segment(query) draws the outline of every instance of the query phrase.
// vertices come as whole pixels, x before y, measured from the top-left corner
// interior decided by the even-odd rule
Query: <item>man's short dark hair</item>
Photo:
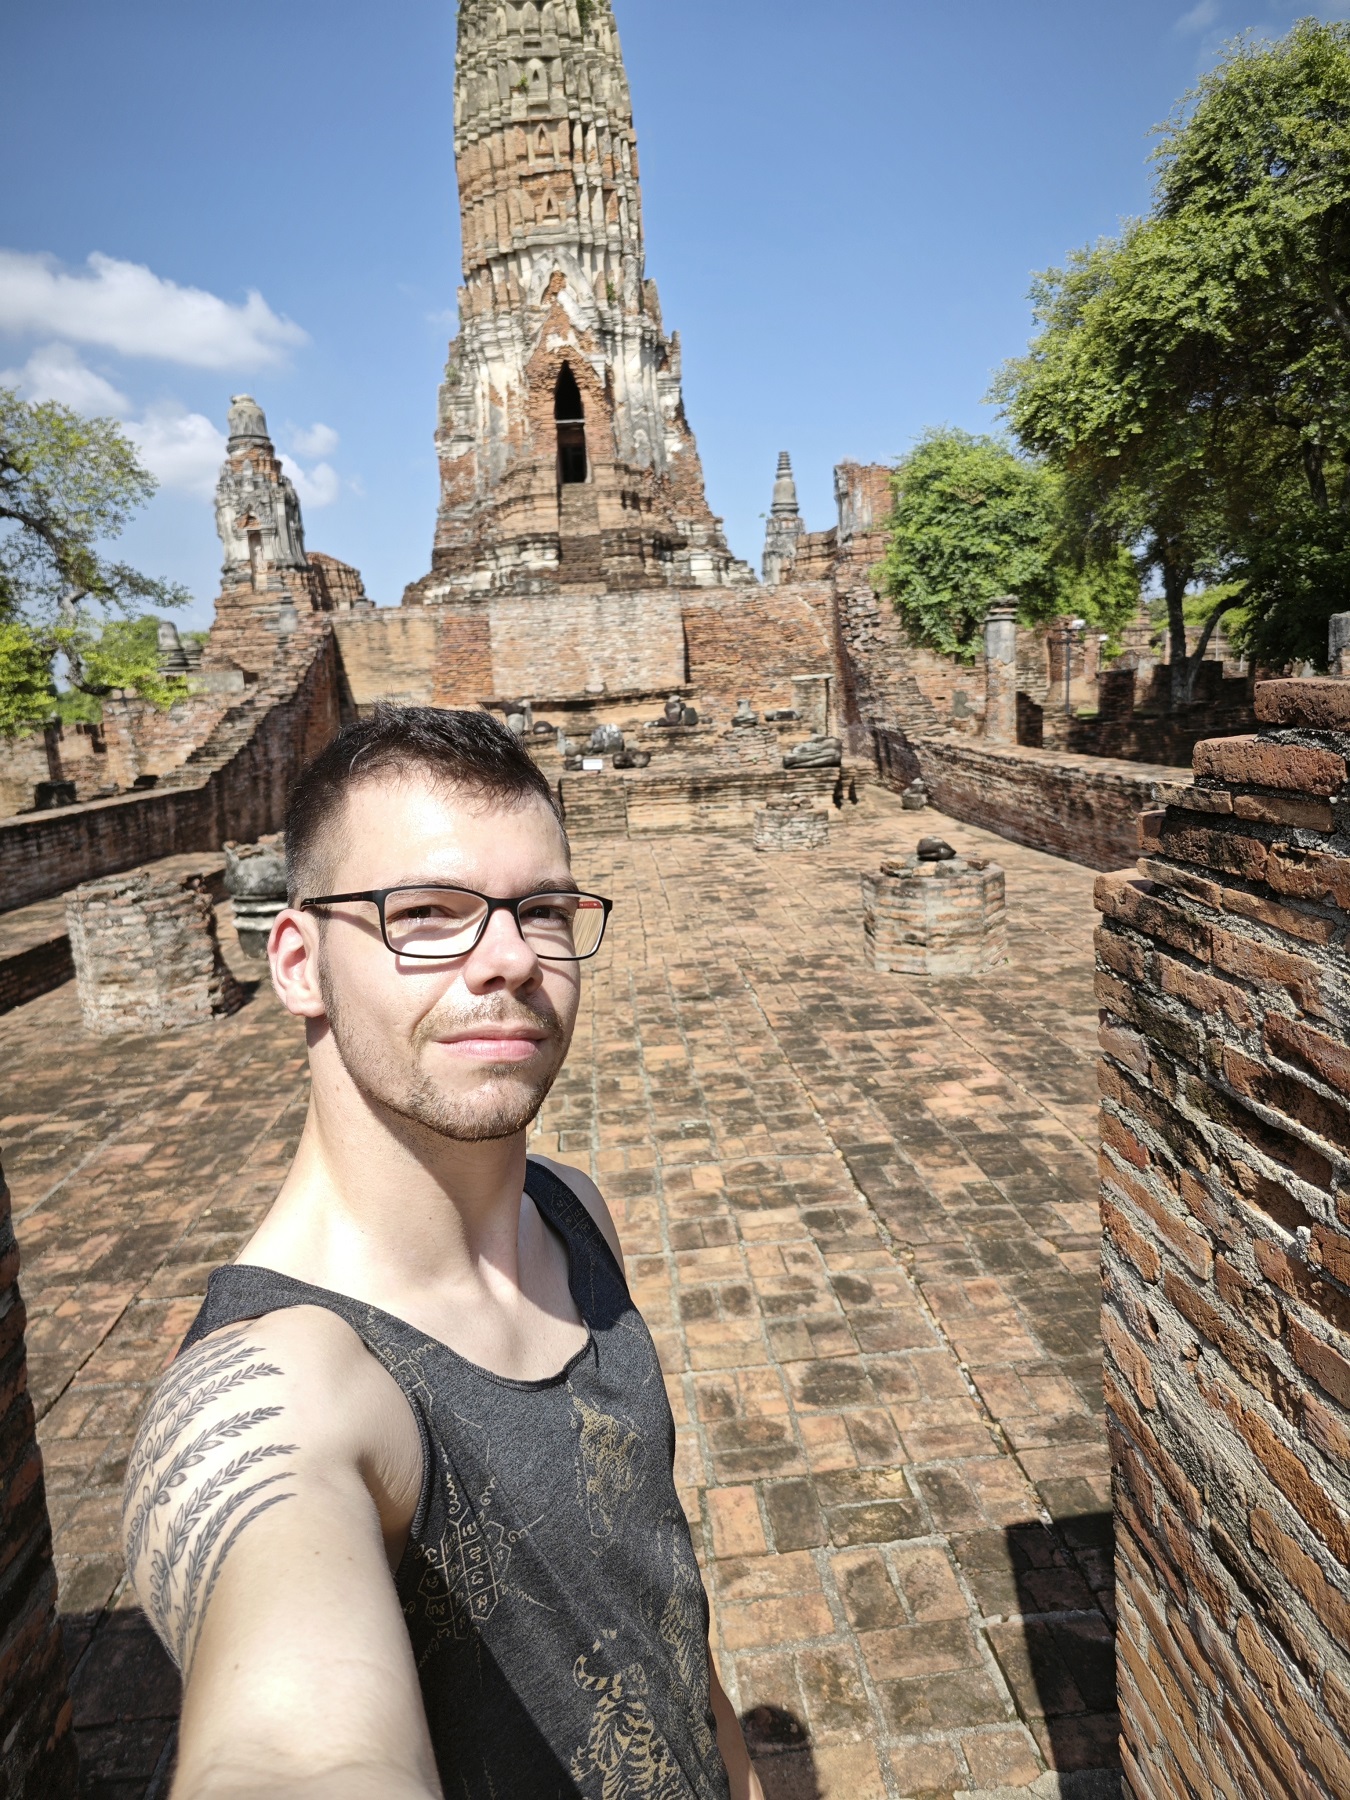
[[[347,726],[300,773],[290,791],[284,828],[288,889],[292,904],[325,888],[340,847],[332,841],[351,788],[372,778],[418,774],[446,787],[462,789],[476,798],[514,807],[539,798],[558,816],[554,797],[546,778],[511,731],[485,711],[379,704],[369,718]]]

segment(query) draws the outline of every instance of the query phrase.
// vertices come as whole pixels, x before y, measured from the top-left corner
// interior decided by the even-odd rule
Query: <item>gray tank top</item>
[[[423,1483],[410,1537],[396,1576],[446,1800],[688,1800],[729,1800],[710,1707],[706,1597],[673,1481],[674,1427],[655,1348],[610,1249],[585,1207],[552,1172],[530,1161],[525,1190],[569,1249],[571,1292],[590,1336],[564,1370],[546,1381],[512,1381],[483,1370],[410,1325],[374,1307],[262,1268],[234,1264],[216,1270],[183,1349],[222,1327],[297,1305],[322,1306],[344,1319],[400,1386],[418,1422],[423,1446]]]

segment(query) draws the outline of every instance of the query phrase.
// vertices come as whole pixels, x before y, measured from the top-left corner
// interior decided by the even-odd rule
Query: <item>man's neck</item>
[[[275,1268],[315,1285],[354,1295],[398,1312],[393,1299],[453,1289],[480,1278],[487,1268],[511,1286],[519,1283],[520,1206],[526,1163],[524,1130],[509,1138],[475,1142],[452,1140],[353,1093],[336,1096],[317,1079],[296,1157],[272,1208],[246,1249],[245,1260]]]

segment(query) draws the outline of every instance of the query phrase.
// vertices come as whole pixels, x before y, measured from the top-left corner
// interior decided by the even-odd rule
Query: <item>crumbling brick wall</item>
[[[1018,746],[993,746],[948,734],[907,736],[899,731],[877,730],[874,735],[882,781],[900,792],[918,775],[924,781],[937,811],[1027,845],[1102,870],[1118,869],[1136,847],[1138,814],[1156,805],[1161,791],[1177,772],[1164,767],[1109,761]]]
[[[0,1167],[0,1789],[8,1800],[64,1800],[75,1793],[76,1761],[63,1650],[56,1615],[57,1589],[41,1462],[27,1380],[24,1331],[26,1314],[18,1286],[19,1253],[12,1227],[10,1195]]]
[[[228,840],[252,841],[281,827],[288,788],[300,768],[330,741],[339,727],[339,673],[335,639],[325,630],[309,642],[307,661],[285,690],[236,722],[237,740],[223,723],[218,754],[203,765],[191,761],[155,790],[0,822],[0,912],[68,890],[82,881],[188,851],[218,848]]]
[[[1193,789],[1174,789],[1167,810],[1146,817],[1140,870],[1099,881],[1098,992],[1102,1008],[1102,1178],[1105,1380],[1116,1489],[1120,1693],[1126,1778],[1136,1800],[1194,1800],[1194,1796],[1350,1795],[1350,944],[1350,681],[1272,681],[1257,688],[1258,734],[1198,745]]]

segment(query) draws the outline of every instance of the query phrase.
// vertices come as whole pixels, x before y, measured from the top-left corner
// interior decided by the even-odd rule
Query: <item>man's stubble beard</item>
[[[336,995],[321,964],[319,972],[320,993],[338,1057],[354,1085],[369,1102],[436,1135],[456,1142],[475,1143],[509,1138],[523,1131],[537,1116],[560,1071],[570,1045],[571,1031],[546,1000],[537,1008],[506,1000],[488,1002],[465,1015],[437,1008],[419,1023],[411,1038],[406,1065],[387,1043],[364,1030],[358,1012],[349,1012]],[[472,1066],[507,1084],[503,1091],[457,1094],[440,1089],[423,1067],[422,1054],[426,1047],[451,1031],[501,1024],[540,1026],[549,1033],[543,1044],[554,1050],[546,1070],[529,1080],[518,1063],[476,1063]]]

